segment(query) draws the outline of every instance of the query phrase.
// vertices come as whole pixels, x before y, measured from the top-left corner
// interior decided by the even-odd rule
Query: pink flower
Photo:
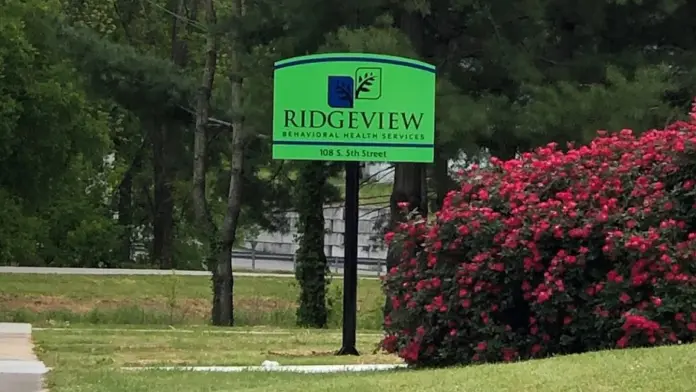
[[[661,298],[657,297],[651,297],[651,302],[655,305],[653,306],[660,307],[662,305],[662,301]]]
[[[537,344],[534,344],[531,348],[531,354],[534,355],[540,352],[542,349],[541,345]]]

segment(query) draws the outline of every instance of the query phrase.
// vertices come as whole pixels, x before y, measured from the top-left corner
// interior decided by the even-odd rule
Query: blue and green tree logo
[[[357,68],[354,76],[328,76],[328,105],[333,108],[353,108],[356,100],[376,100],[380,98],[382,94],[382,72],[381,68],[372,68],[363,67]]]

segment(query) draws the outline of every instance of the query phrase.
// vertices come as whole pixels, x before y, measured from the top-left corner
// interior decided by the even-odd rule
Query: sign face
[[[336,53],[289,58],[274,64],[273,158],[293,160],[408,162],[431,163],[433,159],[435,116],[435,67],[419,61],[391,56],[349,53]]]

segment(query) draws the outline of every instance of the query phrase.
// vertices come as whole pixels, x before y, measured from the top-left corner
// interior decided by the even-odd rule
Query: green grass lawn
[[[38,330],[33,332],[38,354],[48,367],[77,368],[87,366],[107,366],[111,367],[134,366],[226,366],[259,366],[265,359],[293,365],[359,363],[401,363],[397,357],[375,351],[381,335],[378,331],[358,334],[358,349],[363,355],[359,357],[335,356],[334,352],[341,346],[341,335],[339,330],[315,330],[256,328],[252,330],[236,328],[228,329],[200,328],[189,330],[124,330],[101,328],[77,328]]]
[[[306,330],[292,329],[297,288],[292,278],[239,277],[235,285],[238,323],[248,327],[216,328],[204,326],[208,318],[210,289],[207,277],[20,275],[0,275],[0,321],[28,321],[40,328],[34,331],[37,355],[53,370],[46,377],[51,392],[177,392],[269,391],[310,392],[314,391],[349,392],[361,391],[400,392],[452,391],[475,392],[663,392],[692,391],[696,382],[696,344],[647,349],[610,351],[499,365],[484,365],[434,370],[309,375],[281,373],[212,373],[121,370],[121,366],[192,365],[259,365],[264,359],[289,364],[399,363],[398,358],[375,351],[379,339],[380,309],[383,299],[377,280],[361,280],[359,287],[359,325],[358,348],[363,355],[356,357],[338,357],[332,354],[341,344],[340,329]],[[340,279],[332,285],[332,300],[340,305]],[[340,307],[332,312],[332,325],[339,325]]]
[[[262,392],[283,391],[292,392],[333,391],[425,392],[432,391],[492,392],[661,392],[692,391],[696,382],[696,345],[688,345],[636,350],[609,351],[508,364],[487,365],[431,370],[309,375],[281,373],[214,373],[119,370],[120,365],[185,364],[189,365],[236,364],[258,365],[264,359],[276,360],[283,364],[381,362],[396,362],[393,357],[371,353],[371,348],[379,337],[372,334],[359,336],[360,348],[367,355],[363,357],[334,357],[329,352],[340,345],[340,335],[335,331],[275,330],[273,335],[251,335],[240,329],[227,330],[197,329],[193,332],[159,331],[147,332],[69,330],[35,331],[35,338],[40,358],[53,368],[47,380],[51,392],[192,392],[255,391]]]
[[[67,323],[164,325],[207,324],[209,319],[211,291],[209,278],[192,276],[86,276],[68,275],[6,274],[0,276],[0,321],[13,322],[30,322],[36,325],[59,325]],[[298,287],[294,278],[252,277],[242,276],[235,279],[235,314],[237,326],[267,325],[281,327],[291,327],[295,325],[295,315]],[[380,329],[383,298],[379,280],[360,278],[358,290],[358,328]],[[342,280],[336,278],[330,286],[329,295],[331,305],[330,326],[339,327],[342,313]]]
[[[388,205],[393,186],[391,183],[384,183],[375,181],[375,177],[361,182],[360,191],[360,205],[372,205],[376,207],[386,206]],[[345,179],[342,175],[328,179],[330,183],[338,188],[341,192],[342,197],[345,197]],[[259,176],[263,178],[269,178],[273,175],[268,169],[261,169],[259,172]],[[287,175],[293,180],[297,178],[297,172],[292,172]]]
[[[391,183],[365,182],[361,184],[359,192],[360,194],[360,204],[363,206],[371,205],[377,207],[388,206],[393,186]],[[340,189],[342,195],[345,195],[345,180],[341,177],[336,179],[330,179],[331,183]]]

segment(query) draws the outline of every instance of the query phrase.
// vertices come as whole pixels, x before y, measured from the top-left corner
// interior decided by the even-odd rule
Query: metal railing
[[[293,254],[278,254],[254,251],[254,249],[234,249],[232,252],[233,259],[238,258],[251,259],[251,264],[252,270],[256,270],[256,260],[268,260],[292,262],[293,264],[293,271],[296,263],[296,256]],[[363,270],[380,271],[384,268],[386,262],[382,259],[368,258],[358,258],[358,268]],[[343,265],[343,257],[331,256],[326,256],[331,269],[333,269],[336,273]]]

